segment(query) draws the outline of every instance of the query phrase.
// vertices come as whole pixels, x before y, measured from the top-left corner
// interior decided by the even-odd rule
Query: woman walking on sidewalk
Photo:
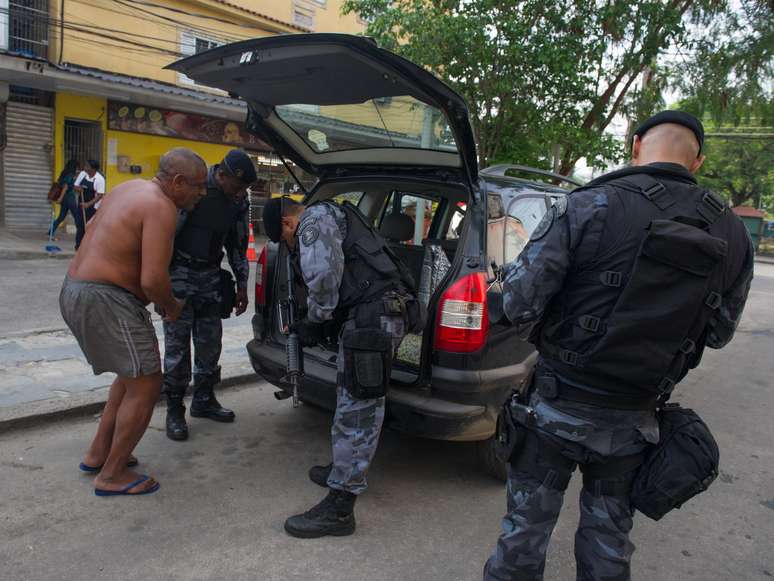
[[[50,227],[50,237],[54,237],[58,228],[65,219],[69,212],[72,216],[77,226],[79,218],[80,212],[76,193],[74,189],[74,182],[81,169],[79,160],[71,159],[67,163],[58,178],[57,183],[61,189],[60,197],[55,201],[60,204],[59,214]]]

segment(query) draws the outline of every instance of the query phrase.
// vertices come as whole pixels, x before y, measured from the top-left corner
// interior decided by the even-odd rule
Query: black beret
[[[222,164],[229,173],[234,176],[247,186],[257,181],[257,175],[252,161],[246,153],[241,150],[235,149],[229,151],[224,158]]]
[[[271,241],[276,243],[280,241],[282,228],[281,220],[282,202],[282,198],[272,198],[264,205],[263,212],[263,226],[267,236]]]
[[[634,131],[634,135],[642,138],[647,131],[658,125],[668,123],[681,125],[691,130],[694,134],[699,145],[699,155],[703,147],[704,137],[704,129],[701,121],[692,115],[681,111],[671,110],[668,110],[657,113],[646,120]]]

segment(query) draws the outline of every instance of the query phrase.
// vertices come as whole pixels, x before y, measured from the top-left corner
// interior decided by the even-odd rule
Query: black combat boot
[[[232,410],[222,407],[215,397],[212,384],[205,384],[195,389],[190,409],[190,414],[192,417],[207,418],[220,422],[233,422],[235,418],[235,414]]]
[[[183,404],[183,397],[179,395],[167,393],[166,436],[172,440],[181,441],[188,439],[188,428],[185,419],[185,407]]]
[[[356,526],[354,514],[354,506],[357,496],[345,491],[331,489],[328,495],[319,503],[303,514],[293,516],[287,519],[284,525],[285,530],[292,536],[300,538],[317,538],[328,535],[333,536],[346,536],[354,533]]]
[[[328,487],[327,482],[329,476],[332,470],[332,463],[325,466],[318,465],[314,466],[309,470],[308,474],[311,481],[316,484],[322,487]]]

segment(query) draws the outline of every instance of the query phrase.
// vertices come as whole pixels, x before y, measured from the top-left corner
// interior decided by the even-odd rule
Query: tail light
[[[443,293],[439,305],[434,345],[434,349],[450,352],[469,353],[481,349],[485,343],[489,325],[486,294],[487,290],[486,273],[482,272],[476,272],[461,278],[453,284]]]
[[[255,288],[255,306],[265,306],[266,290],[266,285],[268,282],[266,276],[267,246],[264,245],[256,263]]]

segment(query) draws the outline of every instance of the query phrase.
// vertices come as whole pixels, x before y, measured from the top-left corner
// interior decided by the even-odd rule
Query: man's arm
[[[748,245],[743,265],[740,273],[736,280],[729,290],[723,295],[721,305],[709,321],[707,327],[707,338],[706,345],[715,349],[720,349],[730,342],[740,321],[747,298],[753,277],[754,253],[753,243],[747,236]]]
[[[607,198],[602,192],[596,195],[568,196],[566,205],[558,202],[551,208],[541,222],[533,231],[532,237],[520,254],[517,260],[504,267],[503,300],[505,314],[512,324],[516,325],[520,336],[527,339],[535,326],[541,322],[548,304],[563,287],[566,275],[571,266],[582,258],[589,260],[598,252],[593,240],[588,238],[583,247],[583,257],[574,256],[585,234],[598,231],[603,227],[608,205]]]
[[[307,318],[314,323],[321,323],[331,319],[339,300],[339,289],[344,271],[343,236],[331,211],[322,205],[313,207],[306,212],[298,228],[300,263],[303,278],[308,290],[308,309]]]
[[[245,312],[249,303],[248,299],[247,288],[249,276],[249,264],[246,254],[249,240],[248,211],[249,206],[245,202],[235,222],[225,237],[224,245],[231,269],[235,276],[237,285],[237,293],[235,315],[240,315]]]
[[[182,309],[182,302],[174,297],[169,274],[169,266],[173,249],[173,240],[176,218],[176,211],[171,207],[157,203],[146,209],[142,222],[141,259],[141,271],[140,282],[142,290],[148,299],[161,308],[167,320],[176,320],[179,316]]]

